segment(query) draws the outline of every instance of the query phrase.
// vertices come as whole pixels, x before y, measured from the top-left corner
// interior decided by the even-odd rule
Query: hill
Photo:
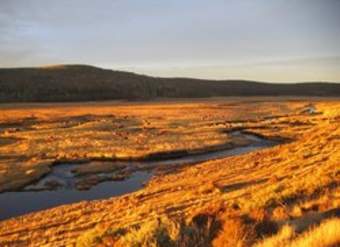
[[[152,99],[158,97],[188,98],[197,97],[228,96],[284,96],[288,95],[301,96],[340,96],[340,84],[334,83],[323,83],[319,82],[286,84],[280,83],[264,83],[251,81],[233,80],[215,81],[217,80],[204,80],[188,78],[161,78],[153,77],[127,72],[108,70],[86,65],[59,65],[55,66],[32,68],[18,68],[0,69],[0,102],[41,102],[64,101],[82,101],[103,100],[126,99],[130,100],[147,99]]]

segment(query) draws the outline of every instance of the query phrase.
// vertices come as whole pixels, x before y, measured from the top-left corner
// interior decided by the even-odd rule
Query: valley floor
[[[50,171],[54,164],[63,161],[105,162],[120,159],[146,159],[176,151],[199,152],[245,145],[245,140],[235,138],[228,134],[232,130],[243,130],[272,140],[281,141],[280,145],[242,155],[209,161],[195,165],[159,169],[145,187],[137,192],[105,200],[87,201],[55,208],[0,222],[0,246],[213,246],[336,246],[340,244],[340,100],[277,98],[234,98],[176,102],[140,103],[75,104],[48,106],[42,105],[7,107],[0,108],[0,191],[18,190]],[[86,171],[91,173],[91,169],[109,169],[92,165]],[[85,175],[84,170],[78,174]]]

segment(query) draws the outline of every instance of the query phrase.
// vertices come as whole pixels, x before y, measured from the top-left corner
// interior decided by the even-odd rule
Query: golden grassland
[[[26,184],[31,173],[45,173],[49,171],[52,162],[59,159],[94,159],[98,157],[113,159],[118,157],[131,158],[142,158],[152,153],[179,150],[208,150],[225,144],[240,145],[227,134],[226,130],[241,128],[265,137],[286,140],[281,145],[242,155],[209,161],[193,166],[181,167],[155,177],[143,189],[130,194],[110,199],[72,204],[0,222],[0,246],[7,246],[223,246],[338,246],[340,242],[340,186],[340,100],[307,99],[218,99],[190,102],[112,104],[64,105],[55,106],[5,107],[0,110],[0,123],[5,130],[1,135],[0,153],[1,159],[1,188],[16,188],[4,177],[11,177],[13,181],[26,180],[19,185]],[[312,103],[318,113],[310,114],[304,110]]]
[[[3,130],[0,134],[0,191],[13,190],[19,189],[49,172],[53,164],[68,161],[72,162],[101,160],[140,159],[181,151],[196,152],[228,148],[237,145],[246,144],[244,140],[230,138],[226,130],[243,125],[242,120],[251,120],[275,114],[287,114],[291,109],[303,105],[299,102],[289,105],[282,103],[273,104],[260,102],[237,105],[232,101],[217,101],[213,102],[177,103],[176,102],[152,104],[95,104],[81,105],[77,104],[45,105],[34,105],[30,107],[3,107],[0,111],[0,126]],[[100,162],[77,169],[80,174],[84,171],[114,170],[118,167],[109,167]]]

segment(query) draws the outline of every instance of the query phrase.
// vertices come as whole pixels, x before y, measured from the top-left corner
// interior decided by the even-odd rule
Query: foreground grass
[[[281,145],[243,155],[210,161],[194,166],[174,170],[167,174],[153,178],[144,189],[131,194],[106,200],[78,203],[57,208],[6,221],[0,222],[0,244],[4,246],[76,246],[249,246],[254,245],[277,246],[281,243],[294,246],[309,246],[304,244],[315,244],[314,246],[336,246],[340,202],[340,149],[340,128],[339,124],[340,112],[340,103],[336,101],[328,102],[313,102],[319,114],[301,114],[298,110],[309,102],[268,102],[269,109],[281,109],[258,118],[254,116],[248,121],[226,122],[229,128],[241,127],[258,134],[274,138],[283,137],[288,141]],[[209,112],[211,121],[219,126],[221,119],[228,117],[216,110],[214,103],[212,108],[206,107],[203,112]],[[242,109],[257,105],[266,106],[266,103],[248,103],[240,103]],[[333,234],[326,235],[324,231]],[[230,101],[227,105],[232,108]]]
[[[322,246],[325,247],[340,246],[340,218],[334,218],[332,219],[326,220],[319,226],[312,228],[305,233],[298,235],[295,231],[293,227],[288,225],[283,227],[278,234],[271,237],[256,245],[256,247],[278,247],[282,246],[297,247],[303,247],[307,246],[312,247],[318,247]]]

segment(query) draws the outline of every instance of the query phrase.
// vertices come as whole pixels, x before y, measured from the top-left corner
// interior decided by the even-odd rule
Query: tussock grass
[[[279,247],[283,246],[292,247],[334,247],[340,245],[340,218],[334,218],[324,221],[321,225],[312,228],[306,232],[301,234],[296,234],[294,227],[286,225],[282,228],[278,234],[264,240],[260,243],[254,246],[257,247]]]
[[[0,222],[0,243],[12,243],[34,239],[32,246],[42,246],[47,243],[53,246],[75,245],[77,238],[88,246],[113,246],[121,241],[124,246],[158,245],[166,243],[172,246],[182,246],[178,243],[188,243],[183,246],[229,246],[249,246],[272,241],[273,246],[303,243],[313,244],[338,245],[322,228],[309,228],[332,216],[326,213],[339,208],[340,202],[339,192],[340,178],[340,138],[340,103],[335,101],[328,101],[313,102],[317,109],[318,114],[301,114],[301,108],[310,103],[305,101],[237,102],[199,103],[150,106],[139,106],[134,110],[127,105],[114,111],[121,116],[130,113],[133,117],[149,121],[147,117],[152,115],[153,122],[147,126],[159,127],[172,121],[171,127],[184,132],[189,129],[194,128],[205,130],[211,128],[245,128],[250,131],[271,138],[283,138],[288,141],[275,147],[233,157],[209,161],[195,166],[183,167],[154,178],[140,191],[124,196],[101,201],[86,202],[53,209],[12,220]],[[338,223],[328,223],[336,227],[332,230],[325,227],[329,233],[337,235]],[[323,243],[321,236],[326,236]],[[107,113],[111,108],[102,111]]]

